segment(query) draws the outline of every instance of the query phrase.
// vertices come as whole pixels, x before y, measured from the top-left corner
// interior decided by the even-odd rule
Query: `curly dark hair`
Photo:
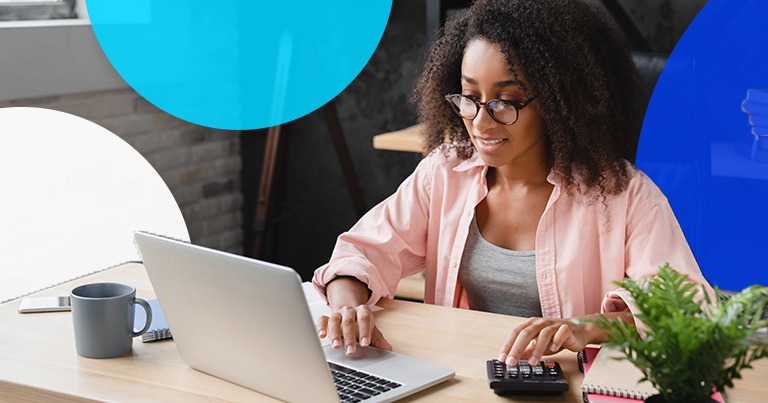
[[[456,92],[460,85],[461,64],[465,48],[471,39],[480,38],[499,46],[512,73],[521,70],[527,78],[527,85],[522,91],[535,95],[539,105],[538,110],[544,121],[551,167],[565,176],[567,186],[573,185],[599,190],[600,195],[621,193],[627,186],[630,166],[625,160],[633,160],[634,140],[638,135],[641,123],[640,94],[640,78],[631,58],[626,40],[603,9],[584,0],[477,0],[469,9],[446,23],[432,49],[413,94],[413,100],[419,104],[420,122],[425,125],[426,155],[444,143],[446,138],[454,144],[460,157],[469,158],[475,152],[461,119],[455,115],[443,96]]]

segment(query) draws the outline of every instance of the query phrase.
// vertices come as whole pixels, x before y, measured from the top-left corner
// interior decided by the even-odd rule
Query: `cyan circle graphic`
[[[147,100],[170,114],[193,123],[214,128],[238,130],[268,127],[294,120],[313,111],[331,100],[351,82],[367,63],[381,38],[389,16],[392,0],[350,0],[318,1],[314,0],[268,1],[135,0],[128,2],[109,0],[88,0],[87,8],[96,37],[108,59],[124,80]]]
[[[705,277],[713,284],[729,290],[739,290],[754,283],[768,285],[768,90],[768,29],[768,3],[764,0],[709,0],[688,28],[673,51],[658,81],[646,114],[638,150],[637,165],[657,183],[668,198]]]

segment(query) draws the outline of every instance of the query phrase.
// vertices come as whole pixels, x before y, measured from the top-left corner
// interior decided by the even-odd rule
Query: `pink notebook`
[[[582,385],[582,390],[585,403],[602,403],[613,402],[638,403],[647,397],[658,393],[656,389],[647,381],[640,383],[636,381],[643,377],[642,372],[627,360],[616,360],[612,358],[618,356],[618,352],[612,350],[593,347],[587,347],[584,351],[584,357],[583,366],[585,375]],[[722,403],[724,399],[718,391],[711,396],[715,400]]]

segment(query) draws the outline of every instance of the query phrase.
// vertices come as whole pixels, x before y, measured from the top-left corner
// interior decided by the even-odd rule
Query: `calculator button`
[[[508,366],[496,360],[487,360],[486,365],[490,388],[497,394],[502,395],[513,393],[518,394],[538,394],[557,395],[570,389],[558,364],[552,361],[544,361],[534,366],[524,360],[520,360],[516,366]]]

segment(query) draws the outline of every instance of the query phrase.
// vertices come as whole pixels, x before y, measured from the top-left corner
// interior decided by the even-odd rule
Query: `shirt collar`
[[[487,173],[487,166],[480,157],[479,153],[475,152],[471,157],[463,161],[453,168],[454,171],[459,172],[469,171],[470,170],[479,167],[484,167],[483,171]]]
[[[476,151],[471,157],[463,161],[453,168],[453,171],[462,172],[478,168],[482,168],[481,174],[484,178],[489,168],[480,157]],[[546,178],[548,182],[554,185],[561,185],[565,176],[554,169],[552,169]]]

